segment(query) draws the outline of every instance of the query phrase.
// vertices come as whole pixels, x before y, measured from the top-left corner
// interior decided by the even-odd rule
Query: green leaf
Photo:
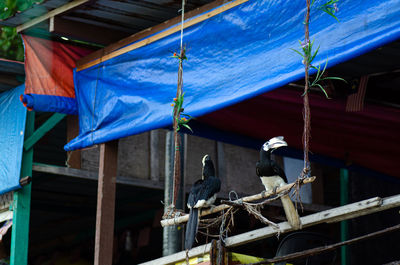
[[[321,89],[324,94],[325,94],[326,98],[330,99],[330,98],[325,90],[320,84],[316,84],[315,86],[317,86]]]
[[[3,10],[5,9],[1,10],[0,17],[1,20],[6,19],[12,15],[13,13],[14,15],[14,11],[9,9],[5,10]]]
[[[290,48],[290,49],[298,54],[303,58],[304,58],[304,55],[302,53],[295,49]]]
[[[326,77],[320,80],[339,80],[347,83],[348,82],[344,79],[339,77]]]
[[[194,119],[191,115],[182,113],[180,114],[185,117],[190,119]]]
[[[182,124],[182,126],[186,127],[188,129],[193,133],[193,132],[189,125],[185,124]]]
[[[315,51],[313,55],[309,60],[309,63],[310,65],[316,56],[319,50],[320,46],[319,45],[316,51]]]

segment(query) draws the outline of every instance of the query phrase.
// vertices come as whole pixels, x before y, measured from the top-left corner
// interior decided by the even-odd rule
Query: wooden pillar
[[[100,158],[99,165],[98,188],[96,224],[95,249],[94,265],[112,265],[113,244],[114,228],[115,204],[115,197],[116,183],[117,169],[118,147],[118,140],[108,142],[100,145]]]
[[[343,168],[341,169],[340,170],[340,202],[341,206],[347,205],[349,202],[349,172],[347,169]],[[348,233],[349,235],[348,226],[348,220],[345,220],[340,223],[341,231],[341,241],[344,241],[348,240]],[[347,245],[341,247],[341,265],[345,265],[349,264],[349,249]]]
[[[28,258],[29,228],[30,213],[31,193],[31,182],[17,191],[14,192],[13,205],[13,220],[11,240],[10,261],[10,265],[26,265]],[[32,147],[23,151],[20,177],[32,176],[33,149]],[[34,132],[34,123],[35,113],[32,111],[27,112],[25,132],[25,139],[28,139]]]
[[[67,118],[67,140],[68,142],[79,135],[79,119],[78,115],[68,115]],[[76,150],[74,151],[68,151],[67,154],[67,167],[75,168],[77,169],[81,169],[81,152],[80,150]]]

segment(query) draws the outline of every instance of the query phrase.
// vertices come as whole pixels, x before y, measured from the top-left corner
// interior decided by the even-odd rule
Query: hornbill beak
[[[264,143],[263,147],[262,147],[264,151],[274,150],[280,147],[287,146],[286,140],[285,142],[283,136],[277,136],[279,137],[274,137],[270,139],[270,140],[265,143]]]
[[[207,154],[203,157],[202,162],[203,168],[204,166],[206,161],[210,160],[210,156]]]

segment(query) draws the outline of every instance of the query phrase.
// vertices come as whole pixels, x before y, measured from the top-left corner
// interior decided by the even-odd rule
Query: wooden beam
[[[14,198],[12,206],[13,210],[13,221],[11,238],[11,242],[10,265],[26,265],[28,260],[29,225],[30,216],[31,188],[32,184],[31,183],[14,192]],[[21,169],[21,177],[32,176],[33,149],[31,148],[23,151]],[[32,111],[27,112],[25,131],[25,139],[31,136],[34,131],[34,125],[35,113]]]
[[[54,9],[43,15],[35,18],[27,22],[16,27],[17,33],[19,33],[33,26],[50,18],[65,12],[76,7],[81,5],[89,1],[90,0],[76,0],[55,9]]]
[[[84,179],[98,181],[98,173],[86,170],[70,168],[50,165],[43,164],[39,164],[35,163],[33,166],[33,170],[37,172],[66,176],[71,177]],[[117,184],[129,185],[131,186],[162,190],[164,189],[164,181],[160,180],[156,181],[134,177],[119,176],[117,178]],[[304,210],[312,212],[317,212],[333,208],[332,207],[315,204],[303,204]],[[283,207],[279,201],[272,201],[270,205],[278,207]],[[228,192],[221,192],[217,195],[222,198],[228,198]],[[190,191],[191,185],[185,185],[185,191]]]
[[[104,46],[104,45],[108,45],[124,38],[130,35],[130,33],[104,27],[76,21],[69,19],[65,16],[66,17],[54,17],[54,25],[52,35],[56,35],[60,37],[66,37],[72,39],[79,40]],[[101,32],[101,34],[98,33]]]
[[[24,141],[24,150],[26,151],[32,148],[35,143],[41,139],[44,135],[58,124],[58,123],[67,115],[58,113],[55,113],[47,120],[31,135]]]
[[[159,25],[142,31],[129,37],[114,45],[107,47],[77,61],[77,71],[83,70],[127,52],[147,45],[179,31],[181,27],[179,23],[181,17],[179,17],[169,20]],[[234,0],[224,4],[224,1],[216,1],[205,6],[189,12],[185,16],[186,21],[184,24],[184,28],[192,26],[218,14],[235,7],[248,1],[249,0]]]
[[[334,223],[353,218],[366,215],[400,206],[400,194],[382,199],[377,197],[335,208],[317,213],[302,217],[301,218],[302,227],[304,228],[323,223]],[[241,234],[229,237],[225,239],[225,243],[226,247],[235,247],[270,237],[275,236],[277,232],[275,228],[269,226],[258,229]],[[172,255],[153,260],[141,264],[166,264],[175,263],[186,258],[186,251],[182,251]],[[206,244],[194,248],[189,251],[189,257],[197,256],[210,250],[210,244]],[[282,222],[278,224],[281,233],[286,233],[293,230],[288,222]]]
[[[47,165],[43,164],[33,164],[33,170],[37,172],[47,173],[51,174],[60,175],[97,181],[98,179],[98,174],[94,172],[85,170],[56,166]],[[123,176],[117,176],[117,180],[116,183],[121,184],[140,187],[155,189],[159,189],[160,190],[164,189],[164,185],[163,181],[156,181],[148,180],[140,178],[127,177]]]
[[[112,265],[113,244],[114,236],[115,197],[118,153],[118,140],[100,144],[100,155],[99,168],[98,189],[96,222],[95,247],[94,265]]]

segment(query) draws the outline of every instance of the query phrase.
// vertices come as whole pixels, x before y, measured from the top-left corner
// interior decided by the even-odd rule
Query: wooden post
[[[113,244],[114,228],[115,202],[116,179],[117,173],[118,143],[117,139],[100,145],[99,177],[98,178],[98,191],[97,206],[96,223],[95,246],[95,250],[94,265],[112,265]]]
[[[341,206],[346,205],[348,204],[349,198],[348,198],[349,193],[348,189],[349,185],[349,171],[346,169],[342,168],[341,170],[340,168],[340,202]],[[341,247],[341,265],[345,265],[349,264],[349,257],[348,246],[345,245]],[[341,241],[345,241],[348,240],[348,222],[349,221],[345,220],[340,223],[341,231]]]
[[[67,140],[68,142],[79,135],[79,120],[78,115],[68,115],[67,118]],[[81,152],[80,150],[76,150],[74,151],[68,151],[67,154],[67,167],[69,167],[77,169],[81,169]]]
[[[29,229],[30,210],[31,194],[31,183],[24,186],[19,190],[14,192],[13,207],[13,221],[11,241],[10,265],[26,265],[28,257]],[[26,150],[24,150],[22,158],[21,173],[21,178],[28,176],[32,176],[33,148]],[[35,113],[32,111],[27,112],[25,132],[25,139],[29,138],[34,133],[34,123]]]

